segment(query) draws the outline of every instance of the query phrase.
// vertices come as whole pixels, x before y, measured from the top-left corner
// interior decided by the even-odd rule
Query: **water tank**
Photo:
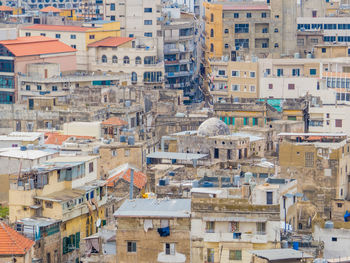
[[[240,184],[240,175],[234,175],[234,186],[239,186]]]
[[[294,53],[294,57],[295,59],[299,59],[300,57],[300,53]]]
[[[299,250],[299,242],[294,241],[293,244],[293,249],[295,250]]]
[[[282,240],[281,243],[281,248],[284,249],[288,248],[288,241],[286,240]]]
[[[211,182],[209,182],[205,181],[202,186],[203,187],[214,187],[214,184]]]
[[[126,142],[126,136],[122,135],[120,137],[120,142]]]
[[[128,139],[128,145],[134,145],[135,143],[135,141],[134,136],[129,136]]]
[[[308,59],[312,59],[313,57],[314,56],[310,53],[308,53],[306,57]]]
[[[249,184],[251,177],[253,176],[251,172],[246,172],[244,175],[244,183]]]
[[[27,147],[25,146],[20,146],[20,150],[22,151],[26,151],[27,149]]]
[[[324,228],[329,229],[330,229],[334,228],[334,223],[331,221],[326,221],[325,224]]]

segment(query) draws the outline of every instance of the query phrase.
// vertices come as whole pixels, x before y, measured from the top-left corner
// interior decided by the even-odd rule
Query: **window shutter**
[[[175,254],[175,243],[171,243],[170,246],[170,254],[173,255]]]
[[[63,254],[66,254],[67,252],[67,239],[65,236],[63,239]]]
[[[75,240],[76,242],[76,248],[79,248],[80,246],[80,232],[78,232],[77,231]]]

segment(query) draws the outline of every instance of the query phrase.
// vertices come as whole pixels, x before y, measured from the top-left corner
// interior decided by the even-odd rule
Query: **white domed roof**
[[[199,136],[210,136],[225,135],[229,135],[230,133],[230,131],[227,125],[222,121],[217,118],[210,118],[202,123],[199,127],[197,131]]]

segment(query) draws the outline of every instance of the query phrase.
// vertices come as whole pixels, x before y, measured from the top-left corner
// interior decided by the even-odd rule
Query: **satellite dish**
[[[96,222],[96,227],[100,227],[101,225],[101,220],[99,217]]]

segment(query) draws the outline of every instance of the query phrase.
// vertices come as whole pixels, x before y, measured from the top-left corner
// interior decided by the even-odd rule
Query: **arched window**
[[[214,29],[211,29],[210,32],[210,37],[214,37]]]
[[[132,72],[131,79],[132,83],[137,83],[137,76],[136,72]]]
[[[113,56],[112,59],[112,63],[118,63],[118,59],[117,56]]]
[[[214,22],[214,14],[211,14],[210,19],[211,22]]]
[[[135,64],[141,64],[142,62],[141,57],[137,56],[135,59]]]
[[[102,62],[103,63],[107,63],[107,56],[106,55],[102,55],[102,60],[101,58]]]
[[[214,52],[214,45],[212,44],[210,44],[210,52]]]
[[[124,64],[129,64],[130,62],[130,60],[128,56],[124,56],[123,61]]]

